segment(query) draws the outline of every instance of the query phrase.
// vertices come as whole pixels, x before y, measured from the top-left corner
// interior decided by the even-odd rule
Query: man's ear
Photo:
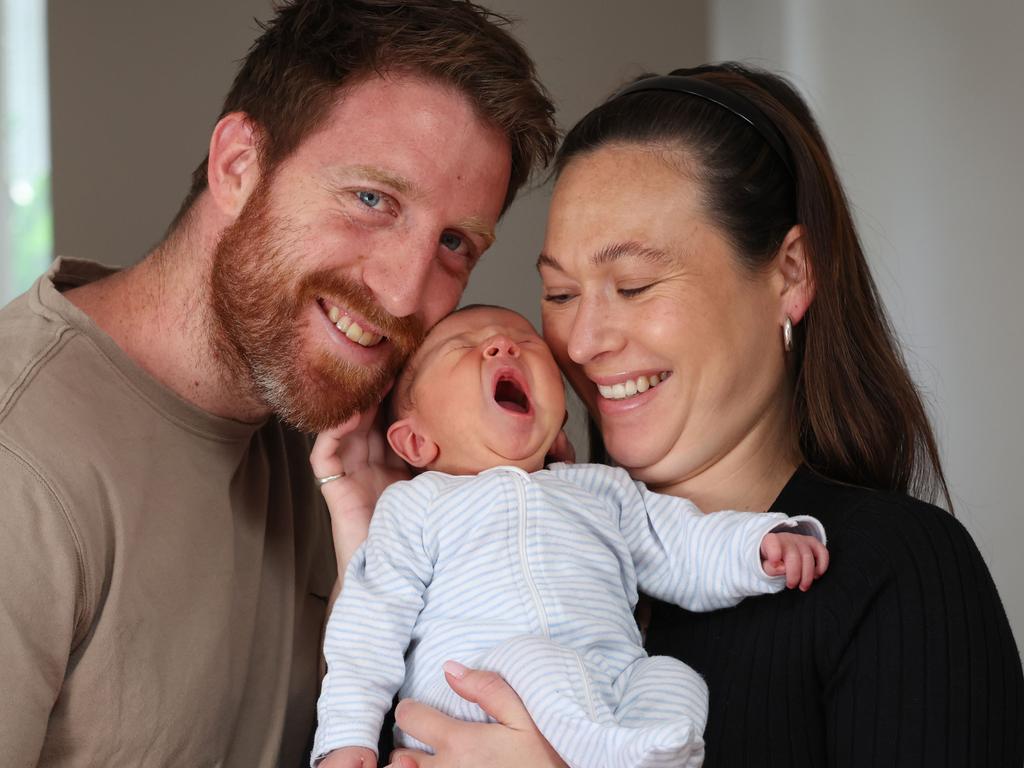
[[[439,453],[439,448],[436,443],[424,434],[418,431],[411,417],[407,417],[394,422],[387,431],[387,439],[394,452],[410,465],[417,468],[422,468],[435,461]]]
[[[211,136],[208,156],[207,179],[209,191],[218,208],[227,216],[233,219],[239,214],[259,181],[261,173],[257,148],[258,128],[248,116],[240,112],[232,112],[219,120]]]
[[[810,261],[806,249],[806,239],[802,225],[794,225],[787,233],[776,257],[778,270],[782,280],[782,287],[780,295],[782,315],[789,317],[792,323],[797,324],[802,318],[814,299],[815,287]]]

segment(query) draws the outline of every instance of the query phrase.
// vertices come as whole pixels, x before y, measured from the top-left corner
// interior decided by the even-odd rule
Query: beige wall
[[[54,236],[55,252],[118,265],[132,264],[144,255],[161,237],[188,189],[191,171],[205,155],[209,135],[236,66],[258,31],[252,17],[268,15],[269,0],[92,0],[50,0],[48,12],[51,98]]]

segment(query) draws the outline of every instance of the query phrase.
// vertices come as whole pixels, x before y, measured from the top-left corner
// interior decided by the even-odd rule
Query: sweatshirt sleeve
[[[423,485],[414,481],[392,484],[382,496],[375,509],[366,542],[356,551],[346,573],[343,588],[328,622],[323,648],[328,668],[318,704],[318,722],[312,756],[313,765],[333,750],[350,745],[376,750],[383,719],[405,677],[404,657],[417,618],[423,606],[424,593],[432,577],[433,561],[424,542],[424,522],[430,502]]]
[[[785,530],[814,536],[824,543],[824,529],[814,517],[789,517],[783,514],[728,511],[705,513],[688,499],[652,492],[644,484],[631,481],[620,484],[620,526],[634,561],[639,589],[649,595],[692,611],[708,611],[734,605],[746,597],[777,592],[785,587],[785,576],[769,577],[763,570],[760,554],[761,541],[767,533]]]
[[[85,562],[68,511],[43,479],[26,462],[0,444],[0,626],[0,752],[4,765],[37,765],[47,729],[48,718],[61,689],[78,628],[84,620],[85,580],[82,570]]]

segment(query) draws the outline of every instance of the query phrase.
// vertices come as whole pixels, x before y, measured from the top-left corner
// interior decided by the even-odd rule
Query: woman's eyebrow
[[[538,257],[536,264],[538,270],[542,267],[546,267],[564,272],[560,264],[552,257],[542,252]]]
[[[595,266],[606,265],[625,258],[632,258],[655,264],[665,264],[672,261],[671,255],[664,250],[644,245],[636,241],[626,241],[618,243],[613,243],[602,248],[591,257],[591,263]]]
[[[628,258],[638,259],[655,265],[664,265],[674,261],[671,254],[661,249],[644,245],[636,241],[626,241],[607,245],[598,250],[590,259],[591,264],[595,266],[607,265],[621,259]],[[538,270],[543,266],[563,272],[564,270],[555,258],[542,252],[537,259],[536,266]]]

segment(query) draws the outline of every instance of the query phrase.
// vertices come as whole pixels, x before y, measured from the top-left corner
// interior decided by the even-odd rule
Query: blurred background
[[[518,20],[513,31],[526,43],[558,105],[563,129],[635,74],[733,58],[782,72],[792,79],[815,111],[845,182],[876,277],[917,381],[927,394],[959,517],[968,526],[992,570],[1021,646],[1024,636],[1024,515],[1016,483],[1024,473],[1024,304],[1018,299],[1024,280],[1020,227],[1024,197],[1024,153],[1019,140],[1024,119],[1024,80],[1017,47],[1024,34],[1024,3],[992,0],[969,4],[945,0],[642,0],[482,0]],[[122,266],[136,262],[160,239],[188,188],[190,172],[205,154],[208,137],[237,64],[270,12],[270,0],[1,0],[0,173],[7,193],[0,195],[0,304],[24,290],[58,253]],[[464,300],[509,304],[538,320],[539,283],[532,267],[543,238],[547,184],[522,195],[500,225],[498,242],[479,267]],[[577,407],[571,423],[581,447],[582,415]]]

